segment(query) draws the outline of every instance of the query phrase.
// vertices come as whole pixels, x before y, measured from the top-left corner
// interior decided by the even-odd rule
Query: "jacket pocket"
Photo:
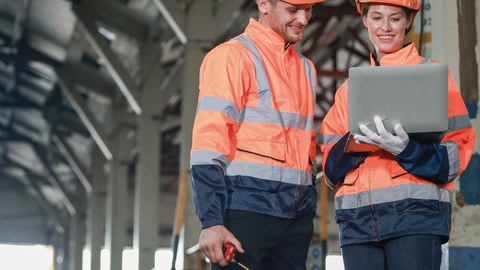
[[[354,185],[357,180],[359,176],[359,169],[357,169],[347,174],[344,180],[344,185]]]
[[[283,163],[286,159],[286,138],[282,127],[278,125],[253,122],[243,122],[236,132],[236,148],[239,150],[260,156],[270,158]]]
[[[277,161],[284,162],[286,158],[286,143],[282,142],[278,142],[267,140],[250,140],[244,139],[237,141],[237,148],[238,150],[265,157],[271,158]]]
[[[391,165],[390,170],[390,174],[392,179],[396,178],[403,175],[407,174],[408,172],[404,169],[396,162],[395,162]]]
[[[439,201],[435,200],[429,200],[409,199],[405,199],[400,201],[394,202],[396,211],[399,212],[412,212],[410,211],[419,212],[439,212],[440,210],[440,206]]]
[[[255,192],[261,191],[264,192],[276,192],[280,189],[281,182],[277,181],[266,181],[255,179],[251,177],[245,176],[236,176],[235,175],[234,180],[232,183],[232,188],[234,189],[249,190]]]
[[[341,210],[336,210],[335,213],[335,218],[337,223],[347,222],[352,220],[356,219],[357,214],[357,210],[355,209],[343,209]]]

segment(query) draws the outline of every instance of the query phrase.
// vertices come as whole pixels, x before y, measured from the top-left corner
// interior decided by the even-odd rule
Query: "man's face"
[[[277,3],[272,5],[268,0],[260,1],[261,2],[259,6],[261,14],[260,22],[273,30],[281,36],[287,42],[295,43],[300,41],[303,37],[304,31],[312,15],[313,4],[293,5],[279,0]]]

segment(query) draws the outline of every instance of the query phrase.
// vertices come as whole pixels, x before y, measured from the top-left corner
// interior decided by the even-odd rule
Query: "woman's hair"
[[[412,18],[412,22],[409,27],[405,29],[405,34],[409,33],[411,30],[413,26],[413,20],[415,15],[415,11],[413,10],[402,6],[403,10],[404,10],[406,15],[407,21],[411,18]],[[370,4],[367,3],[362,5],[362,9],[361,16],[363,17],[367,16],[369,10]]]

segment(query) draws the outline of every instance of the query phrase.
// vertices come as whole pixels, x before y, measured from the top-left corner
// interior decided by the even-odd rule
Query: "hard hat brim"
[[[357,10],[360,14],[362,11],[362,4],[388,4],[392,5],[401,6],[417,11],[420,9],[420,1],[418,0],[356,0]]]

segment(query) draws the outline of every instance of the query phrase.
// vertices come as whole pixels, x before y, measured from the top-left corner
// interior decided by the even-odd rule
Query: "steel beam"
[[[104,155],[107,160],[113,160],[113,155],[111,150],[106,139],[107,138],[103,129],[97,122],[91,112],[87,107],[84,101],[80,97],[76,91],[73,84],[68,76],[60,70],[58,72],[58,82],[63,93],[67,98],[77,113],[81,120]]]
[[[162,0],[153,0],[154,3],[166,21],[182,44],[186,44],[188,40],[184,32],[180,27],[164,4],[163,4]]]
[[[19,167],[26,171],[31,175],[35,175],[35,177],[41,178],[45,178],[50,184],[58,193],[63,204],[70,215],[76,215],[77,211],[71,199],[67,194],[68,194],[58,179],[46,160],[45,159],[46,155],[45,151],[36,146],[32,145],[33,148],[38,158],[46,171],[46,175],[40,175],[32,171],[28,168],[23,165],[16,163],[18,162],[12,161]]]
[[[108,44],[106,39],[98,33],[98,27],[95,23],[95,18],[93,17],[82,9],[74,8],[74,11],[78,19],[78,23],[82,28],[85,36],[88,41],[97,54],[102,58],[105,67],[119,88],[134,112],[139,115],[143,112],[138,101],[138,87],[135,85],[133,80],[126,69],[119,60],[117,55],[112,51]]]
[[[97,70],[90,68],[83,64],[77,63],[70,61],[68,61],[63,64],[61,69],[67,74],[70,79],[96,93],[108,98],[110,98],[113,96],[115,88],[115,83],[111,79],[104,76]]]
[[[52,139],[53,143],[56,145],[60,152],[62,154],[74,173],[77,177],[80,182],[85,189],[86,193],[89,194],[92,192],[92,186],[87,177],[78,159],[73,151],[69,145],[64,139],[61,135],[53,134]]]
[[[120,4],[118,1],[106,0],[83,0],[78,5],[74,5],[72,9],[75,11],[80,11],[87,14],[95,19],[101,25],[110,30],[114,30],[128,35],[142,41],[147,37],[150,25],[146,18],[139,11],[129,8],[125,5]]]

